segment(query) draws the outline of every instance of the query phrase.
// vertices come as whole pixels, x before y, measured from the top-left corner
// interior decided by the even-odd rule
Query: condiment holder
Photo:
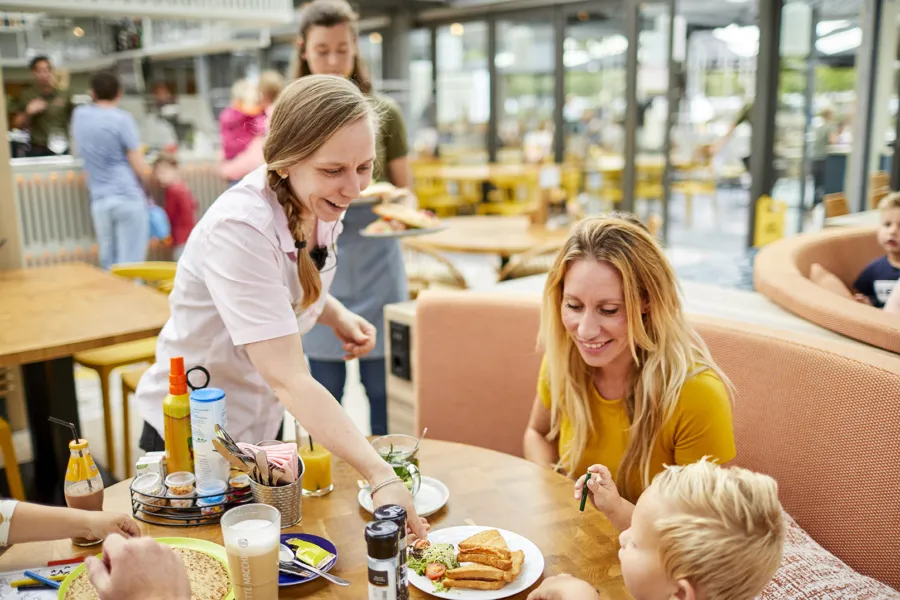
[[[172,478],[174,486],[167,486],[157,473],[147,473],[132,480],[131,489],[132,513],[136,519],[152,525],[182,527],[217,524],[223,513],[235,506],[252,502],[254,498],[250,488],[239,476],[230,478],[231,484],[220,482],[209,482],[195,485],[193,474],[183,472],[170,474],[166,481]]]

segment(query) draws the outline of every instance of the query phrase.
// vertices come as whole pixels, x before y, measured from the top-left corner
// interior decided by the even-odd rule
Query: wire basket
[[[166,495],[156,495],[130,488],[133,518],[152,525],[172,527],[188,527],[218,524],[222,515],[228,510],[236,506],[253,502],[253,496],[249,486],[240,488],[229,487],[226,491],[207,495],[195,495],[191,497],[174,497]],[[198,506],[197,500],[206,500],[224,497],[223,501],[215,503],[204,503],[204,507]],[[172,506],[172,500],[180,502],[190,502],[190,506]]]

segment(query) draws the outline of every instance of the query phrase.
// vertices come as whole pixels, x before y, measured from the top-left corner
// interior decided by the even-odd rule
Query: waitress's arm
[[[312,377],[306,365],[300,333],[248,344],[245,348],[252,363],[273,390],[279,400],[303,425],[311,436],[348,463],[359,472],[374,486],[395,476],[393,469],[382,459],[363,435],[356,427],[342,407],[321,384]],[[418,518],[411,495],[403,484],[390,484],[378,492],[376,501],[378,505],[398,504],[407,509],[409,525],[417,536],[424,539],[428,536],[425,524]]]

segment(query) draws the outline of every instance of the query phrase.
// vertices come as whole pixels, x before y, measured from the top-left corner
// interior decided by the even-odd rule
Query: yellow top
[[[726,387],[713,370],[706,370],[686,380],[672,417],[663,424],[650,460],[650,479],[662,471],[664,465],[680,465],[693,463],[708,455],[723,464],[736,457],[731,406]],[[571,475],[577,478],[593,464],[601,464],[609,468],[615,480],[618,468],[628,444],[630,423],[625,405],[621,400],[606,400],[593,387],[593,401],[590,406],[595,433],[590,434],[584,454]],[[544,406],[550,411],[552,400],[544,361],[541,366],[538,388],[538,395]],[[564,416],[558,441],[560,455],[564,454],[574,435],[571,423]],[[629,479],[628,495],[635,500],[643,491],[643,486],[637,473]]]

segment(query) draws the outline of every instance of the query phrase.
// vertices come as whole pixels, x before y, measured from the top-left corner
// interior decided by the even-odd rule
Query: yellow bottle
[[[303,494],[307,496],[323,496],[333,491],[332,472],[332,454],[320,444],[298,444],[298,452],[304,464],[302,479]]]
[[[187,389],[187,381],[183,357],[175,357],[170,359],[170,386],[169,393],[163,401],[164,425],[164,436],[166,451],[166,463],[168,473],[185,472],[194,472],[190,411],[190,399]]]

